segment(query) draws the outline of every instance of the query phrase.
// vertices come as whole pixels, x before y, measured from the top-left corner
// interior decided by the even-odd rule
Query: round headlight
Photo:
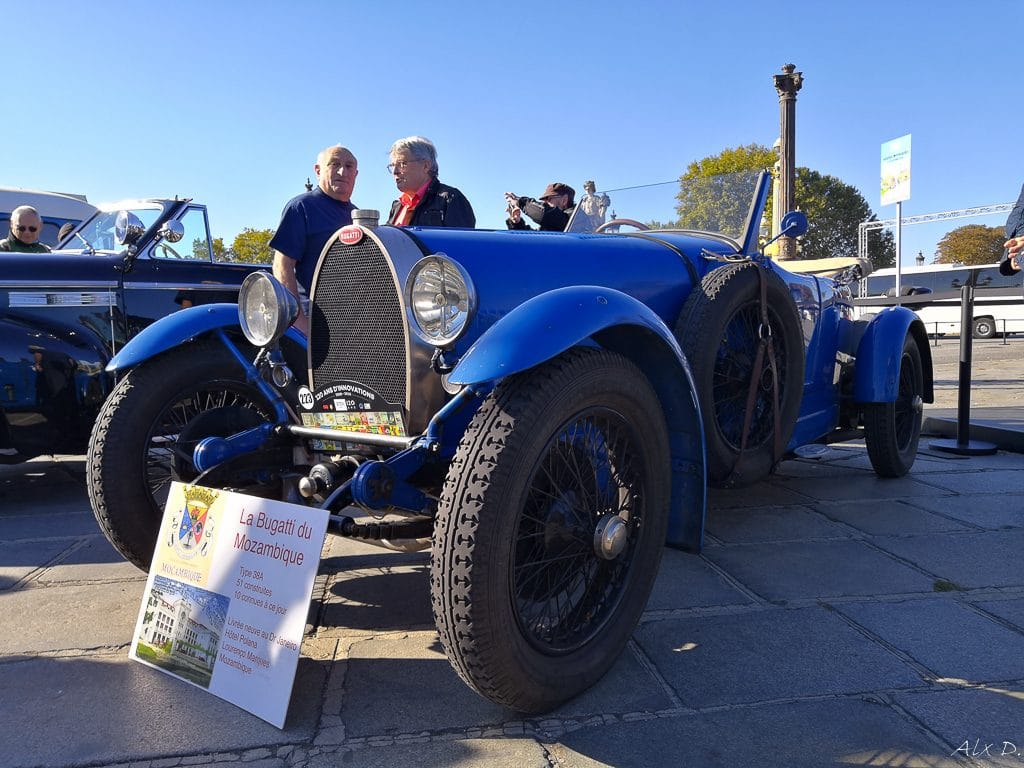
[[[457,263],[440,253],[422,259],[414,265],[405,283],[405,298],[414,323],[414,328],[425,341],[436,346],[445,346],[457,340],[465,330],[476,305],[476,295],[468,273]]]
[[[267,346],[277,341],[297,317],[298,303],[294,295],[278,281],[266,272],[253,272],[245,278],[240,289],[238,309],[240,323],[245,337],[256,346]]]

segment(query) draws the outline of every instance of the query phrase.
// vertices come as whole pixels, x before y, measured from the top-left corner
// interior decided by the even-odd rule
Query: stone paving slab
[[[1024,528],[1024,493],[1016,493],[996,490],[1001,487],[994,484],[992,494],[973,494],[947,498],[913,500],[913,504],[927,510],[931,510],[962,521],[969,525],[991,530],[1014,528]]]
[[[993,614],[1014,625],[1022,632],[1024,632],[1024,598],[1017,599],[984,601],[976,603],[978,607]]]
[[[445,768],[456,765],[465,768],[552,768],[546,750],[536,740],[524,737],[502,738],[474,738],[444,741],[430,741],[425,737],[418,742],[411,738],[408,743],[383,746],[369,746],[356,749],[347,749],[316,756],[307,761],[307,768],[394,768],[401,766],[416,766],[420,768]]]
[[[785,506],[806,503],[811,499],[793,488],[788,488],[780,484],[767,482],[756,485],[756,493],[749,488],[726,489],[714,488],[708,488],[708,516],[720,509],[761,507],[766,506]]]
[[[0,634],[0,654],[16,655],[116,647],[124,646],[126,656],[141,604],[145,581],[114,584],[65,585],[58,588],[41,588],[25,589],[2,595],[3,630]]]
[[[14,586],[49,562],[54,561],[57,557],[75,546],[75,539],[50,539],[44,540],[9,542],[0,543],[0,593]]]
[[[849,537],[850,531],[809,507],[790,506],[786,507],[760,507],[753,509],[716,509],[707,516],[706,530],[711,536],[723,543],[753,543],[805,539],[820,539]]]
[[[434,629],[429,592],[429,568],[425,563],[377,568],[363,568],[346,570],[329,580],[327,590],[318,620],[321,634],[350,634],[356,631],[383,632],[396,629],[417,627]]]
[[[1,664],[5,702],[18,702],[18,706],[0,706],[0,734],[18,734],[18,739],[4,738],[3,764],[7,766],[65,766],[124,762],[198,753],[212,754],[310,740],[319,715],[319,698],[293,697],[287,729],[283,732],[201,689],[128,659],[127,653],[114,656],[83,656],[63,658],[39,658]],[[296,689],[318,689],[326,672],[325,665],[304,660],[301,664]]]
[[[939,678],[962,680],[972,683],[1024,679],[1024,634],[1008,629],[955,600],[938,598],[897,602],[844,604],[837,609],[933,672]]]
[[[799,488],[799,493],[816,501],[850,501],[871,502],[880,500],[949,495],[949,490],[929,484],[931,480],[931,475],[923,476],[916,473],[899,478],[881,478],[872,473],[865,473],[861,476],[852,476],[839,483],[833,478],[815,476],[796,479],[781,477],[773,481],[785,486]]]
[[[753,598],[730,583],[701,556],[666,548],[663,552],[659,571],[650,597],[646,607],[646,611],[689,609],[706,607],[748,605],[754,602]]]
[[[902,693],[893,697],[895,702],[950,745],[950,754],[960,757],[967,756],[974,758],[973,765],[989,768],[1019,768],[1024,762],[1024,684],[920,692]]]
[[[911,721],[894,715],[893,710],[881,704],[853,698],[779,704],[597,725],[567,733],[548,748],[564,768],[596,768],[600,766],[714,766],[718,768],[750,768],[754,766],[784,766],[788,768],[820,768],[824,766],[900,766],[904,768],[947,768],[964,765],[948,756],[950,750],[927,736]]]
[[[943,512],[961,500],[957,497],[943,497],[934,501],[928,500],[921,501],[889,500],[867,505],[857,501],[821,503],[820,507],[822,514],[864,534],[879,536],[899,536],[924,533],[942,533],[972,530],[973,526],[933,512]]]
[[[55,539],[98,534],[97,522],[90,510],[64,512],[65,507],[61,507],[61,511],[48,514],[10,513],[6,511],[0,512],[0,540],[7,541],[17,539]]]
[[[875,540],[876,545],[942,578],[968,589],[991,587],[1024,587],[1024,530],[969,533],[954,536],[924,535],[901,538],[880,538]]]
[[[97,534],[80,539],[79,545],[63,554],[56,560],[48,565],[47,570],[38,576],[38,581],[48,584],[105,580],[145,580],[147,574],[124,559],[102,535]]]
[[[915,670],[832,612],[822,607],[795,609],[773,609],[726,615],[645,621],[635,634],[638,643],[684,704],[694,708],[757,703],[785,699],[858,693],[872,690],[921,686],[923,682]]]
[[[345,693],[340,714],[347,738],[354,738],[482,728],[522,726],[523,716],[487,701],[467,687],[456,674],[444,655],[435,633],[431,631],[392,635],[357,641],[350,648],[344,674]],[[675,705],[662,686],[650,673],[633,650],[627,649],[609,673],[590,690],[545,717],[558,719],[586,717],[598,713],[623,713],[664,709]],[[382,689],[389,692],[386,697],[379,696]]]
[[[706,557],[752,591],[767,600],[777,602],[886,594],[930,592],[933,587],[933,579],[901,563],[861,541],[836,541],[768,543],[728,547],[707,547],[704,552]]]
[[[1011,489],[1015,491],[1020,487],[1020,470],[1008,469],[972,469],[961,465],[943,473],[920,478],[920,482],[939,489],[944,489],[953,493],[985,496],[991,494],[1001,494]]]

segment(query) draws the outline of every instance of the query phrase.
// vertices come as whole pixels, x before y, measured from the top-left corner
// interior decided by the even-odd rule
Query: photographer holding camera
[[[540,231],[564,231],[569,221],[575,206],[575,189],[559,181],[548,185],[538,200],[527,197],[521,197],[511,192],[505,192],[509,217],[505,220],[508,229],[533,230],[522,218],[523,213],[539,225]]]

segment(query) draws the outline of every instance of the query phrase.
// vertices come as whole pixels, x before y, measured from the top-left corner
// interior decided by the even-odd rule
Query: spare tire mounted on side
[[[790,438],[799,412],[804,369],[802,333],[798,311],[786,285],[776,273],[751,261],[719,267],[708,273],[686,301],[674,331],[692,367],[706,435],[708,478],[713,485],[724,487],[747,485],[768,475]],[[767,333],[771,333],[771,349],[758,364],[758,348]],[[765,298],[769,327],[762,327],[762,294]],[[754,375],[757,381],[752,393],[751,380]]]

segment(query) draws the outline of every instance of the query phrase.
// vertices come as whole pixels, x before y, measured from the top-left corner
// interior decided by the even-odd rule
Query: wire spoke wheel
[[[474,689],[496,703],[521,712],[545,712],[592,686],[618,658],[637,622],[652,588],[666,535],[670,476],[668,436],[660,402],[644,375],[626,358],[606,350],[578,349],[502,382],[480,405],[463,437],[447,474],[435,524],[431,566],[431,603],[441,642],[456,672]]]
[[[225,437],[260,424],[272,415],[269,405],[255,388],[245,381],[245,375],[222,344],[206,339],[174,349],[140,364],[121,379],[103,405],[92,432],[87,459],[87,483],[92,510],[105,536],[124,557],[146,571],[149,567],[172,480],[192,481],[198,474],[191,460],[196,443],[207,436]]]
[[[598,408],[577,418],[550,441],[533,475],[517,529],[510,587],[515,598],[517,620],[522,631],[540,652],[556,653],[574,650],[592,639],[614,607],[631,564],[638,531],[643,515],[643,501],[636,489],[642,484],[643,471],[627,450],[638,439],[621,415]],[[620,556],[608,561],[595,552],[594,537],[598,523],[604,515],[615,515],[623,521],[627,544]]]

